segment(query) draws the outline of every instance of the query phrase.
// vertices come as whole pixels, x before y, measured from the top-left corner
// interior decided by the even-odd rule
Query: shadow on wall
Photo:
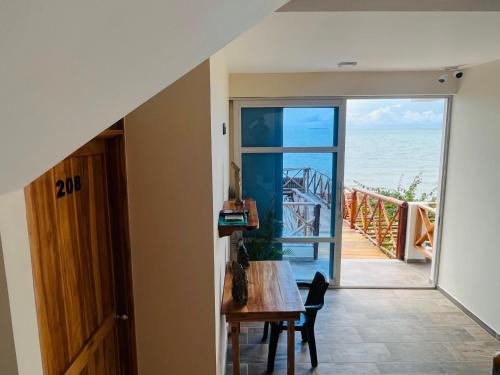
[[[2,373],[13,374],[18,374],[16,355],[15,351],[13,335],[9,302],[3,255],[3,251],[0,236],[0,333],[1,331],[0,340],[0,369],[2,369]]]

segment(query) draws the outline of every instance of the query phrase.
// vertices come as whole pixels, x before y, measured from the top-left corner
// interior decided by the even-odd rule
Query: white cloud
[[[443,113],[437,113],[431,110],[420,112],[412,111],[408,110],[403,113],[402,120],[406,123],[416,123],[420,124],[425,123],[440,123],[443,118]]]
[[[387,104],[374,109],[363,108],[359,106],[348,107],[347,114],[347,123],[357,125],[390,125],[413,124],[417,125],[426,124],[441,124],[443,117],[443,112],[434,111],[434,109],[422,108],[422,110],[414,109],[408,109],[409,105],[395,104]]]

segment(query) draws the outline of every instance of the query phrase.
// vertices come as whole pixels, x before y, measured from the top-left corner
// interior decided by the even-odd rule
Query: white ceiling
[[[336,64],[341,61],[357,61],[358,65],[353,68],[342,68],[341,71],[396,71],[433,70],[456,65],[472,65],[500,59],[500,12],[297,12],[283,12],[270,15],[262,22],[229,44],[225,49],[229,70],[233,73],[255,73],[340,71]]]
[[[500,11],[500,2],[496,0],[398,0],[291,0],[277,11],[293,11]]]
[[[21,188],[106,128],[179,78],[264,17],[284,4],[285,0],[128,0],[91,0],[79,1],[43,0],[0,1],[0,194]]]

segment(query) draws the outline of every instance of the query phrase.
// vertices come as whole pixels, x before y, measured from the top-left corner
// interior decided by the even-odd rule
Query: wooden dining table
[[[235,302],[232,297],[232,279],[230,262],[226,267],[224,290],[221,311],[226,317],[226,321],[231,325],[233,374],[240,375],[240,358],[239,343],[240,323],[252,321],[284,321],[288,321],[287,340],[287,375],[295,374],[295,359],[294,355],[295,339],[294,322],[300,318],[300,314],[305,311],[302,299],[288,261],[258,261],[250,263],[250,267],[246,270],[248,278],[248,302],[245,306]]]

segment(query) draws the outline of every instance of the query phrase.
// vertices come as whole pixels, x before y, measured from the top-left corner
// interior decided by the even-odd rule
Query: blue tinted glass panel
[[[242,189],[243,197],[250,197],[256,200],[257,207],[261,224],[266,223],[266,217],[272,214],[276,222],[276,237],[281,236],[281,231],[278,225],[282,220],[283,211],[282,207],[283,193],[283,186],[282,182],[283,170],[283,154],[242,154]]]
[[[284,108],[283,113],[283,147],[332,147],[337,146],[338,128],[338,108]]]
[[[242,147],[282,147],[283,143],[283,108],[243,108],[241,111],[241,119]]]
[[[333,193],[335,186],[332,170],[336,155],[331,153],[284,153],[283,158],[283,237],[332,237],[332,224],[335,201]]]

